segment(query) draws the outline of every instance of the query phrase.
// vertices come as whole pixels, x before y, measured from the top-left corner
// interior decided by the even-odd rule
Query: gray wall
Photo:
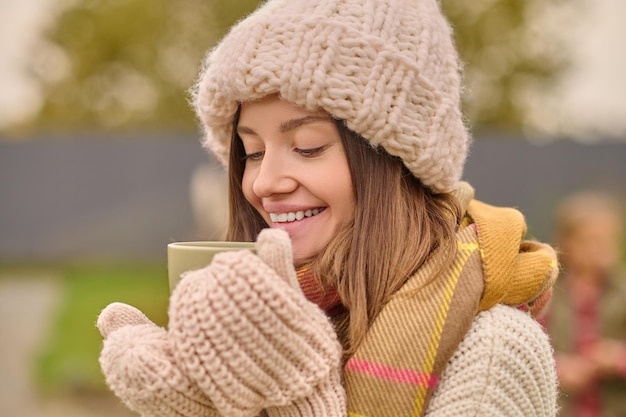
[[[198,231],[190,198],[190,180],[197,167],[208,165],[221,174],[217,163],[205,154],[194,134],[162,134],[110,137],[103,134],[68,138],[42,137],[19,141],[0,140],[0,261],[49,261],[82,258],[97,259],[164,258],[166,244],[173,241],[207,238],[207,231]],[[493,204],[516,206],[526,213],[533,234],[544,239],[549,237],[553,208],[563,196],[580,189],[601,188],[623,198],[626,192],[626,143],[587,146],[565,141],[542,146],[534,145],[528,141],[483,137],[475,141],[464,175],[477,189],[478,198]],[[223,175],[216,174],[214,180],[223,182]],[[223,197],[216,197],[216,202],[223,202]]]
[[[0,142],[0,259],[19,260],[53,260],[80,257],[98,258],[163,257],[165,245],[171,241],[189,239],[193,233],[194,228],[189,199],[189,180],[194,167],[208,160],[195,140],[173,140],[167,137],[114,139],[105,137],[68,139],[44,138],[20,142]]]
[[[553,213],[556,207],[563,198],[572,193],[583,190],[597,190],[609,194],[622,203],[626,197],[626,142],[617,142],[586,145],[569,141],[560,141],[549,144],[539,145],[522,140],[501,140],[491,136],[475,142],[466,166],[465,177],[477,188],[477,198],[493,204],[517,207],[526,215],[530,233],[541,239],[550,239],[553,222]]]

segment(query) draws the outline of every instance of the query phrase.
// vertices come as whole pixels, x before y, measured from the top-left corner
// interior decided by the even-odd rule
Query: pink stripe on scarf
[[[438,376],[422,372],[415,371],[408,369],[401,369],[352,357],[347,363],[345,367],[345,371],[350,371],[383,379],[388,381],[413,385],[422,387],[435,388],[439,380]]]

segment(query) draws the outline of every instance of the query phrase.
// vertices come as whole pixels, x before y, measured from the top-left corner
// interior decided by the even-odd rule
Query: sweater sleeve
[[[479,314],[475,319],[469,331],[453,355],[429,404],[426,417],[476,416],[533,417],[554,417],[557,413],[557,382],[553,352],[548,337],[539,324],[526,313],[509,306],[497,305],[492,308]]]

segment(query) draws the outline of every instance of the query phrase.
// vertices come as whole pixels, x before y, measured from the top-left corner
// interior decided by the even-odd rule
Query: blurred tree
[[[189,109],[187,91],[194,81],[204,54],[235,21],[258,6],[260,0],[239,0],[235,2],[196,0],[177,2],[165,0],[127,0],[123,1],[89,0],[72,0],[61,13],[55,26],[48,35],[48,50],[53,53],[41,54],[50,58],[34,69],[42,85],[46,99],[37,121],[38,125],[47,127],[94,128],[156,127],[175,128],[191,128],[195,126],[194,115]]]
[[[455,31],[456,42],[463,62],[465,79],[464,112],[475,127],[485,127],[505,129],[520,129],[524,123],[525,100],[529,90],[552,82],[567,65],[567,52],[562,39],[552,36],[543,26],[547,24],[545,17],[547,12],[559,7],[559,0],[548,2],[541,0],[441,0],[443,10]]]
[[[258,6],[260,0],[241,0],[234,2],[215,0],[188,0],[181,2],[162,0],[126,0],[122,2],[99,0],[73,0],[65,8],[48,37],[48,61],[41,59],[34,71],[41,81],[46,100],[36,123],[40,126],[59,127],[125,128],[130,127],[195,128],[194,116],[187,103],[187,91],[192,84],[204,54],[226,31],[234,22]],[[523,109],[519,106],[520,94],[527,82],[552,76],[558,71],[561,61],[556,55],[537,54],[528,44],[534,35],[532,19],[541,0],[442,0],[444,9],[456,32],[457,44],[464,62],[467,85],[465,111],[474,126],[517,128],[521,125]]]

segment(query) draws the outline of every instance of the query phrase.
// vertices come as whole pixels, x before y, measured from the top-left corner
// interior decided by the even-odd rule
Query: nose
[[[287,194],[294,191],[298,185],[297,181],[290,171],[288,165],[282,160],[266,150],[264,157],[256,171],[256,175],[253,181],[252,188],[253,192],[260,198],[266,198],[276,194]]]

